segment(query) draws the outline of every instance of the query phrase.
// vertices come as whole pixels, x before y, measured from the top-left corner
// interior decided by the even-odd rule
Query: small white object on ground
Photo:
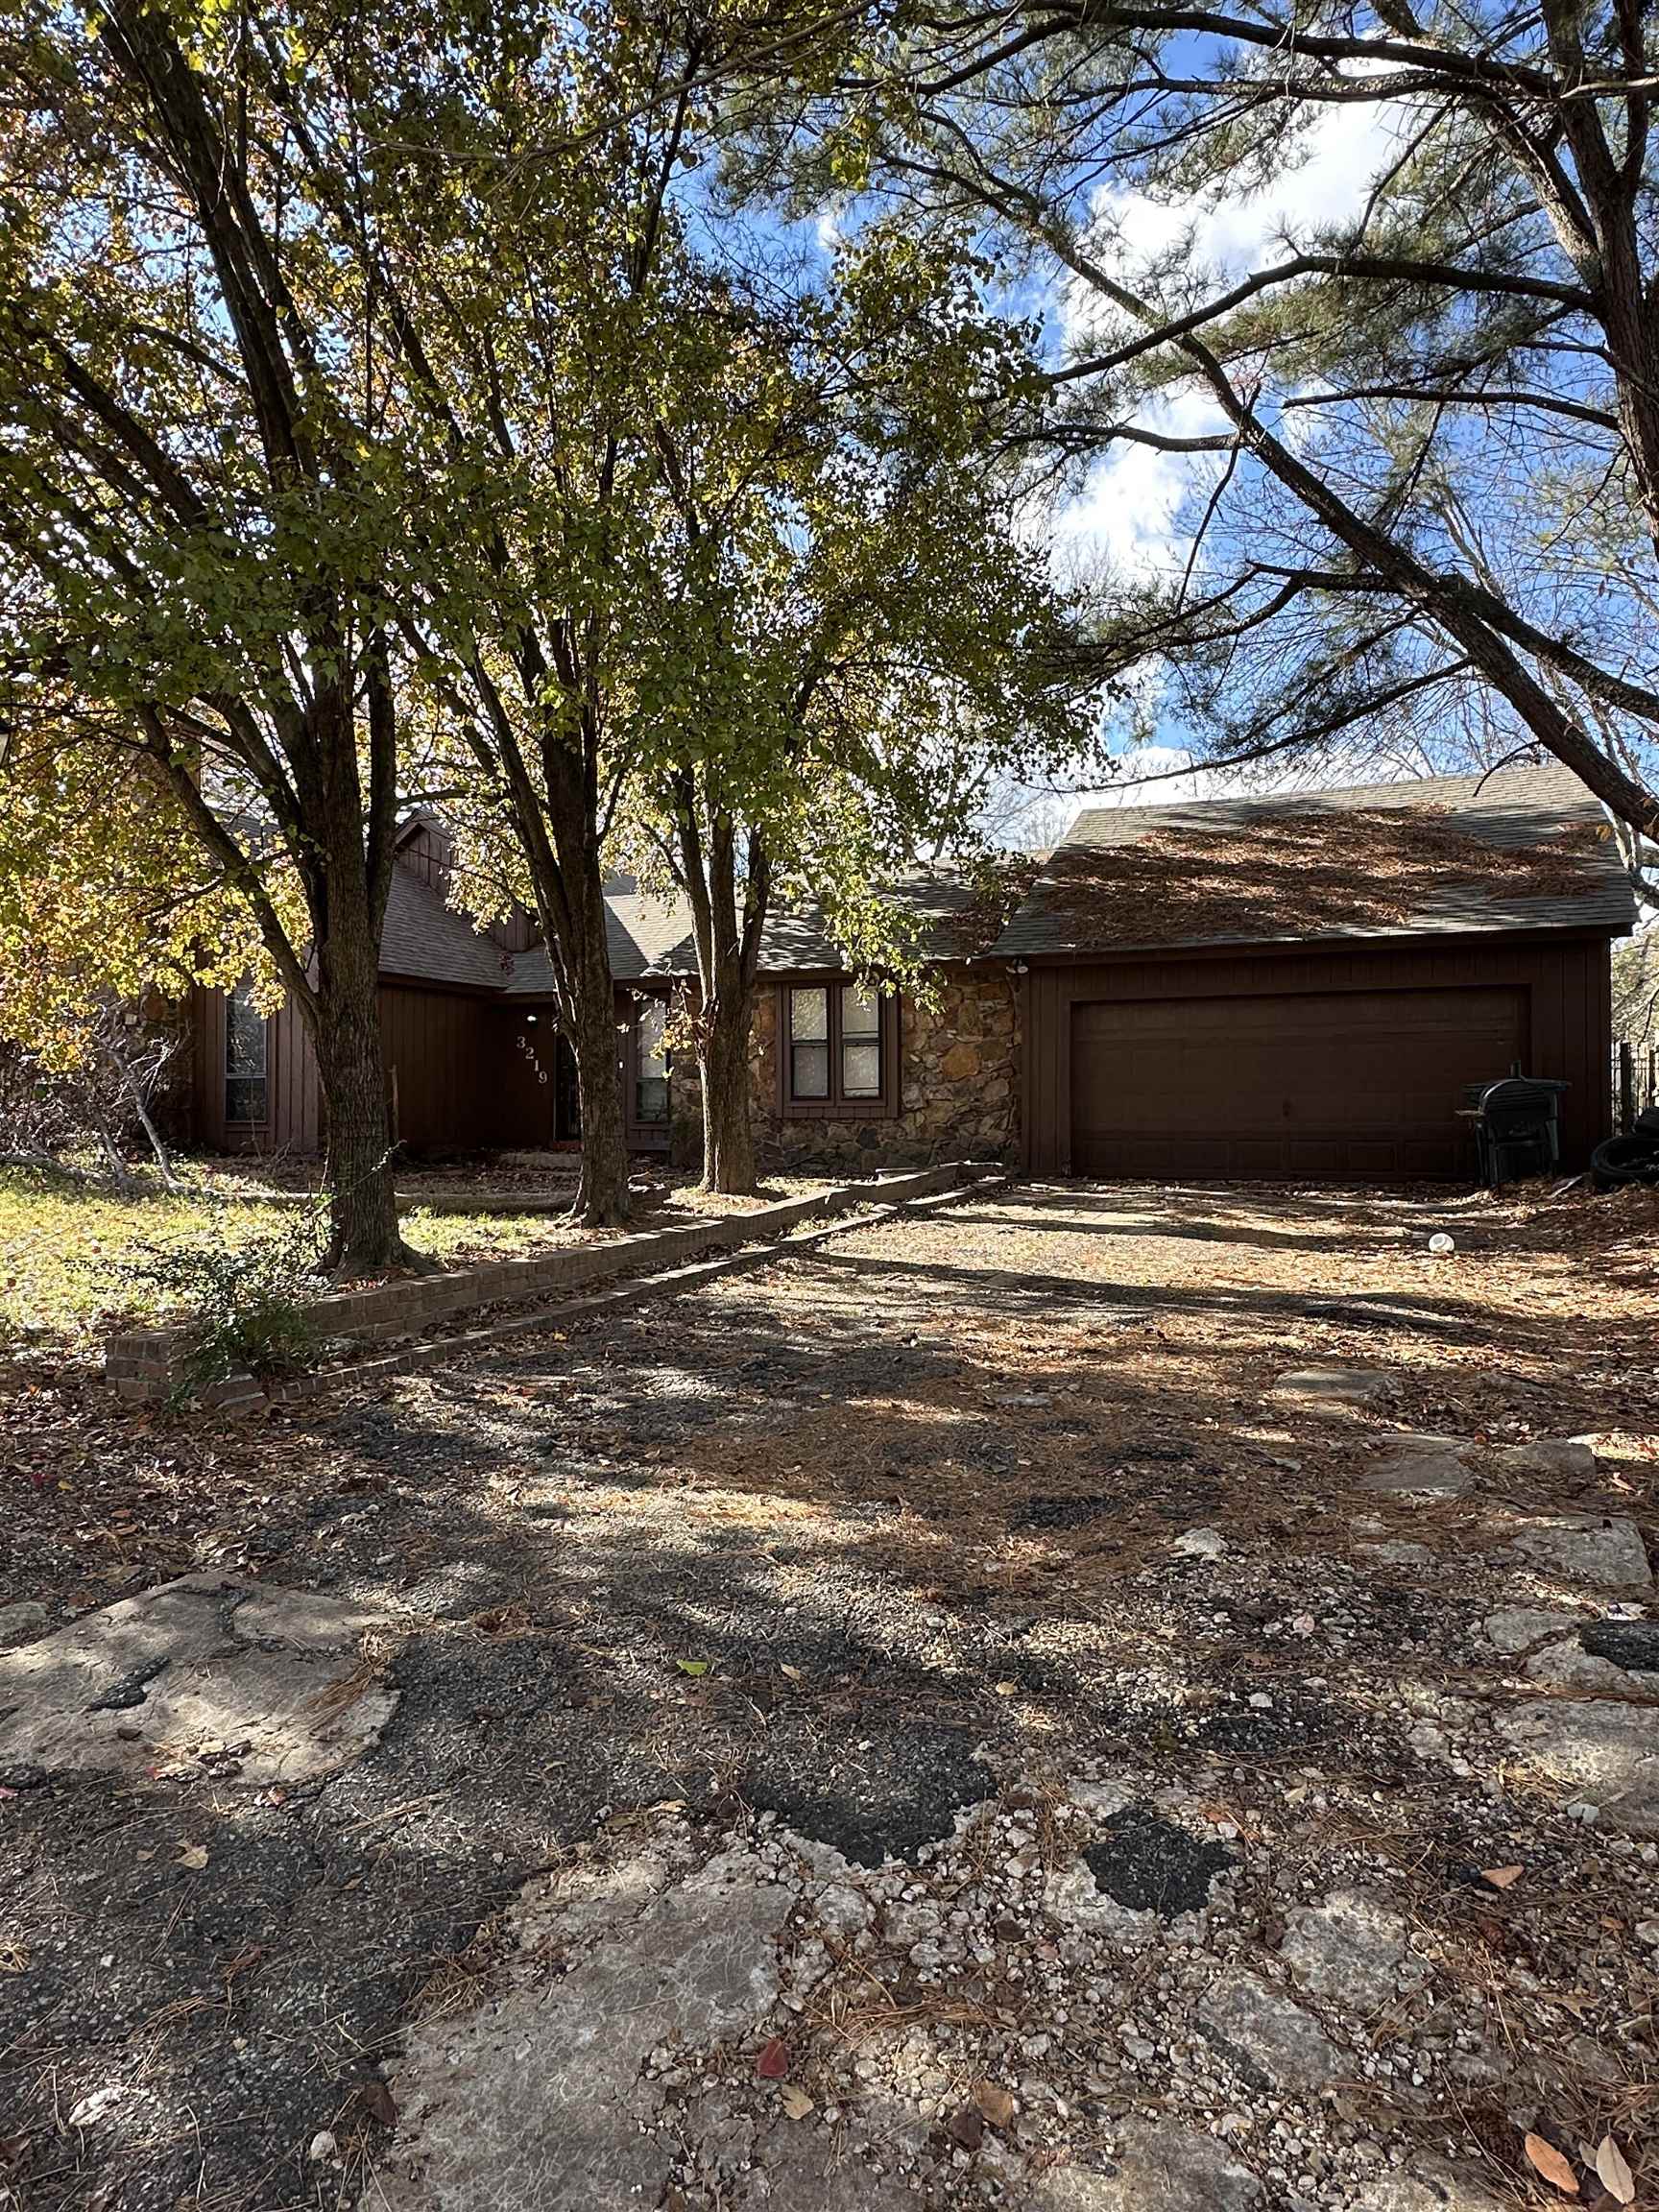
[[[1455,1249],[1455,1239],[1448,1234],[1440,1231],[1429,1238],[1428,1248],[1431,1253],[1439,1256],[1451,1255]]]
[[[1185,1531],[1175,1539],[1171,1549],[1179,1555],[1213,1558],[1222,1555],[1226,1550],[1226,1543],[1220,1531],[1213,1527],[1199,1527]]]

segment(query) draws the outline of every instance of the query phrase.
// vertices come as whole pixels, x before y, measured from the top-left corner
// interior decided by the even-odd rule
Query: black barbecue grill
[[[1553,1173],[1559,1166],[1559,1098],[1569,1085],[1552,1079],[1527,1078],[1515,1071],[1505,1078],[1464,1088],[1460,1115],[1474,1122],[1480,1183],[1495,1189],[1508,1182]]]

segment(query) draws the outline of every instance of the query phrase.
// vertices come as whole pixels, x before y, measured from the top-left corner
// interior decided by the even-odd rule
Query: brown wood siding
[[[491,1043],[488,1003],[463,994],[382,982],[377,993],[388,1085],[395,1104],[395,1130],[399,1142],[412,1151],[474,1148],[491,1142],[484,1130],[491,1094]]]
[[[276,1146],[306,1157],[321,1151],[323,1140],[322,1101],[317,1068],[308,1029],[297,1008],[288,1001],[271,1021],[271,1045],[275,1056],[273,1070],[273,1142]]]
[[[563,1140],[556,1114],[557,1026],[552,1006],[536,1000],[527,1005],[413,984],[382,982],[377,993],[382,1039],[399,1142],[411,1152],[545,1147]],[[268,1121],[258,1129],[227,1129],[224,1111],[225,994],[197,991],[194,1009],[193,1113],[198,1141],[210,1149],[313,1155],[322,1149],[323,1117],[315,1059],[302,1019],[287,1004],[268,1023]],[[630,1139],[642,1149],[664,1149],[666,1130],[630,1126]],[[618,989],[615,1004],[619,1027],[632,1017],[634,998]],[[628,1056],[618,1039],[618,1080]]]
[[[313,1155],[321,1145],[320,1097],[314,1055],[302,1017],[288,1001],[267,1021],[267,1116],[263,1124],[228,1126],[225,1112],[225,1066],[227,997],[221,990],[197,990],[193,998],[194,1048],[193,1067],[194,1127],[198,1142],[209,1149],[242,1153]]]
[[[1024,1164],[1031,1173],[1082,1173],[1074,1137],[1072,1051],[1075,1009],[1086,1005],[1322,995],[1465,991],[1513,993],[1525,1011],[1527,1071],[1568,1083],[1562,1110],[1563,1166],[1577,1169],[1609,1129],[1610,948],[1604,937],[1415,941],[1408,945],[1275,950],[1253,953],[1205,951],[1036,966],[1026,976]],[[1218,1121],[1229,1108],[1224,1086],[1214,1102]],[[1386,1174],[1421,1172],[1404,1162]],[[1332,1165],[1329,1175],[1359,1171]]]
[[[225,999],[222,992],[198,988],[192,993],[193,1062],[193,1124],[198,1142],[209,1150],[224,1151],[226,1140],[223,1075],[225,1038]]]

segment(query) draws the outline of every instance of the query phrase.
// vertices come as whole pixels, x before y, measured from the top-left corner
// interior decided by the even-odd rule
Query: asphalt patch
[[[799,1835],[833,1847],[849,1860],[871,1868],[890,1858],[910,1858],[923,1845],[950,1834],[957,1811],[985,1797],[990,1788],[986,1771],[972,1756],[976,1739],[971,1730],[949,1725],[892,1726],[828,1758],[807,1756],[797,1766],[787,1751],[772,1753],[764,1766],[750,1768],[740,1785],[741,1795],[758,1810],[769,1811]]]
[[[1214,1877],[1238,1863],[1236,1856],[1219,1843],[1205,1842],[1145,1806],[1130,1806],[1113,1819],[1105,1836],[1082,1854],[1100,1891],[1127,1910],[1151,1911],[1165,1921],[1205,1907]]]
[[[1631,1671],[1659,1672],[1659,1623],[1637,1620],[1612,1620],[1586,1624],[1580,1631],[1580,1644],[1585,1652]]]

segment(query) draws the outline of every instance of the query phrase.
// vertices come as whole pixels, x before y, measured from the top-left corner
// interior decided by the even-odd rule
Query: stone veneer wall
[[[781,1117],[778,1111],[778,988],[762,977],[757,999],[751,1064],[756,1141],[762,1160],[780,1166],[917,1166],[950,1158],[1014,1164],[1020,1147],[1020,1027],[1018,987],[1006,968],[950,966],[938,971],[938,1003],[929,1011],[905,993],[900,1010],[901,1112],[896,1118],[811,1119]]]

